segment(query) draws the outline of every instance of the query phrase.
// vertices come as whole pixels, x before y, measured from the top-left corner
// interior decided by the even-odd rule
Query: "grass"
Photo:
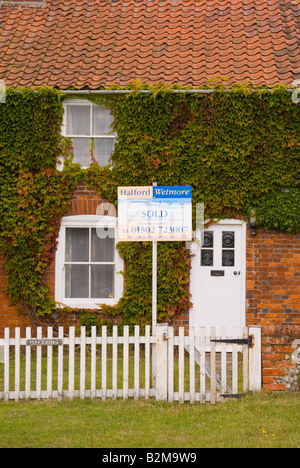
[[[195,403],[196,405],[161,402],[153,400],[105,400],[54,400],[7,402],[0,400],[0,448],[45,448],[49,447],[58,448],[200,448],[298,448],[300,444],[299,424],[300,408],[299,394],[264,393],[256,395],[248,395],[238,400],[229,400],[215,405]],[[21,390],[25,387],[25,358],[21,353],[21,368],[20,372]],[[79,388],[79,353],[75,354],[75,388]],[[44,355],[42,365],[42,388],[46,389],[46,355]],[[10,388],[14,390],[14,357],[12,353],[10,371]],[[57,361],[53,358],[53,389],[57,384]],[[64,388],[67,389],[68,379],[67,355],[64,364]],[[122,381],[122,359],[118,358],[118,379],[120,388]],[[35,388],[35,357],[33,353],[32,358],[32,388]],[[0,364],[0,390],[3,390],[4,366]],[[101,388],[101,364],[100,361],[97,376],[97,388]],[[112,361],[110,357],[107,361],[107,370],[110,381],[111,375]],[[86,381],[90,382],[90,364],[87,358]],[[140,377],[142,385],[144,378],[144,366],[141,358]],[[133,389],[133,376],[131,372],[129,386]],[[131,355],[130,368],[133,369],[133,356]],[[188,377],[184,385],[188,392]],[[188,361],[185,375],[188,375]],[[174,384],[178,384],[177,375]]]
[[[153,399],[136,401],[130,400],[103,400],[41,401],[0,402],[0,448],[83,448],[258,448],[300,448],[299,424],[300,408],[299,394],[263,393],[256,395],[248,395],[238,400],[232,400],[214,405],[209,404],[181,405],[177,403],[157,402]]]

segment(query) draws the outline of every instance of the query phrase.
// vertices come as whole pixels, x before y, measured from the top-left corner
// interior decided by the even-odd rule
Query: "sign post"
[[[155,333],[155,329],[157,321],[157,241],[153,241],[152,244],[152,326],[153,334]]]
[[[154,336],[156,332],[157,314],[157,241],[153,241],[152,244],[152,333]],[[153,186],[157,186],[157,182],[153,182]]]
[[[122,187],[118,187],[118,241],[132,242],[133,241],[152,241],[152,333],[155,337],[157,320],[157,241],[192,241],[192,209],[191,186],[158,186],[155,182],[152,186]],[[152,374],[155,375],[155,368]],[[153,362],[155,366],[155,358]]]
[[[152,336],[156,336],[157,312],[157,241],[153,239],[152,244]],[[156,363],[157,359],[156,354],[156,343],[152,345],[152,384],[155,389],[156,387]],[[152,186],[157,186],[157,182],[153,182]]]

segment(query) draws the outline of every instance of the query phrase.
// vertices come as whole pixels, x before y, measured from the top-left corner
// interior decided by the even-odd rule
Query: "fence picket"
[[[128,383],[129,367],[129,326],[124,326],[123,333],[123,340],[124,338],[123,347],[123,399],[127,399],[128,397],[128,389],[129,381]]]
[[[58,346],[58,361],[57,382],[57,389],[58,401],[62,400],[63,394],[63,344],[62,344]],[[60,326],[58,332],[58,338],[62,340],[63,340],[63,335],[64,331],[62,326]]]
[[[9,375],[9,365],[10,361],[9,356],[9,348],[10,336],[10,332],[9,328],[5,328],[4,333],[4,400],[8,402],[9,396],[9,380],[10,382]]]
[[[226,343],[221,343],[221,391],[224,395],[227,391],[227,347]],[[221,331],[222,331],[222,335],[225,339],[227,336],[227,328],[223,327]]]
[[[210,346],[210,353],[211,361],[210,359],[211,369],[211,375],[210,380],[211,378],[210,387],[210,400],[212,404],[216,404],[216,345],[214,341],[211,341]],[[216,339],[215,327],[211,327],[211,331],[210,335],[212,340]]]
[[[248,349],[249,357],[249,391],[260,391],[262,383],[261,378],[261,368],[262,364],[261,355],[261,326],[250,326],[249,329],[249,333],[253,338],[253,346]]]
[[[47,346],[47,398],[51,398],[52,396],[52,366],[53,350],[52,346]],[[53,329],[52,327],[48,327],[48,332],[47,337],[50,339],[54,338],[53,337]]]
[[[80,345],[80,398],[84,400],[85,394],[85,378],[86,358],[86,328],[85,326],[81,326]]]
[[[238,346],[235,342],[232,345],[232,390],[233,394],[237,394],[238,392],[238,354],[237,356],[238,350]],[[235,327],[233,330],[233,338],[237,338],[238,334],[237,330]]]
[[[179,349],[178,351],[179,357],[178,363],[179,367],[179,403],[184,403],[184,328],[180,326],[179,331],[179,341],[178,339]]]
[[[118,359],[117,361],[118,353],[118,330],[117,326],[113,326],[113,347],[112,351],[113,355],[112,370],[112,398],[115,399],[117,398],[117,367]]]
[[[248,345],[244,343],[243,348],[243,392],[247,393],[249,390],[249,366]],[[243,337],[244,339],[248,339],[249,335],[248,327],[244,327],[243,330]]]
[[[93,400],[96,396],[96,334],[97,330],[96,326],[92,326],[91,329],[91,397]]]
[[[107,328],[106,326],[102,326],[102,350],[101,348],[102,354],[102,365],[101,369],[102,379],[102,400],[106,400],[107,386],[107,372],[106,368],[107,358]]]
[[[74,397],[74,376],[75,364],[74,360],[75,346],[75,327],[69,327],[69,365],[68,386],[68,395],[69,399],[73,399]]]
[[[41,388],[42,368],[42,347],[41,345],[37,345],[36,354],[36,397],[39,401],[41,398]],[[42,327],[37,327],[37,339],[41,339],[42,337]]]
[[[26,344],[25,359],[25,399],[30,399],[31,391],[31,346]],[[30,327],[26,327],[26,342],[31,339],[31,329]]]
[[[61,400],[65,394],[70,400],[75,397],[86,398],[113,398],[121,397],[125,399],[132,397],[136,400],[142,396],[147,399],[153,395],[159,400],[177,401],[182,404],[187,400],[192,404],[199,400],[202,404],[207,400],[214,404],[221,399],[223,394],[237,394],[240,390],[238,381],[242,382],[244,392],[254,388],[259,389],[261,380],[258,374],[261,364],[261,329],[252,327],[250,333],[254,335],[253,348],[249,348],[247,343],[241,345],[230,340],[229,344],[218,339],[222,343],[215,343],[216,336],[215,328],[211,328],[211,337],[206,336],[204,326],[198,330],[190,329],[189,337],[185,335],[183,326],[178,328],[178,336],[174,336],[174,329],[166,324],[158,324],[156,336],[151,336],[149,324],[145,328],[145,334],[141,336],[139,325],[134,326],[134,336],[129,336],[129,326],[124,326],[123,334],[118,335],[118,326],[113,326],[112,336],[107,336],[107,327],[103,325],[101,336],[97,337],[97,327],[91,327],[91,334],[87,335],[86,327],[80,327],[80,337],[75,337],[75,327],[69,327],[69,334],[64,337],[64,327],[58,327],[59,344],[54,342],[53,329],[49,326],[44,336],[53,342],[32,342],[32,332],[30,327],[26,327],[26,339],[20,337],[20,328],[16,328],[13,337],[8,327],[4,331],[4,339],[0,339],[0,344],[4,349],[4,384],[0,396],[3,400],[26,398],[56,398]],[[68,382],[64,391],[64,349],[68,345]],[[36,361],[35,389],[31,388],[32,359],[34,353]],[[223,328],[220,333],[235,338],[239,336],[238,330],[228,331]],[[53,375],[57,357],[57,392],[53,386]],[[80,366],[79,379],[79,391],[77,380],[75,386],[75,371],[78,361]],[[25,350],[25,379],[23,379],[23,360],[21,356],[23,345]],[[42,328],[38,326],[36,336],[37,340],[42,339]],[[243,338],[249,338],[249,328],[243,327]],[[151,371],[154,367],[157,371],[154,388]],[[123,353],[123,376],[119,365],[121,353]],[[90,381],[86,381],[88,373],[87,360],[90,360]],[[97,373],[101,375],[101,385],[97,390]],[[143,367],[145,372],[144,389],[141,380]],[[196,383],[196,370],[200,369],[199,381]],[[45,386],[42,369],[46,375],[46,389],[41,388]],[[239,353],[242,349],[242,361],[239,366]],[[229,366],[231,366],[231,381],[229,377]],[[184,355],[189,352],[189,362]],[[132,373],[133,385],[129,387]],[[232,390],[228,385],[228,379],[232,384]],[[157,352],[152,354],[154,344]],[[10,348],[14,350],[11,359]],[[57,346],[57,354],[52,350]],[[239,380],[239,372],[244,373]],[[133,345],[133,354],[129,351]],[[10,380],[14,374],[14,383]],[[211,381],[208,389],[208,377]],[[141,352],[141,345],[146,352]],[[152,366],[154,358],[156,363]]]
[[[15,329],[15,391],[15,401],[19,401],[20,383],[20,328],[18,327],[16,328]]]
[[[205,404],[206,398],[206,372],[205,368],[206,362],[206,345],[205,332],[205,328],[201,326],[200,331],[200,383],[200,401]]]
[[[139,349],[139,326],[135,325],[134,346],[134,399],[137,400],[139,396],[139,361],[140,363],[139,354],[140,356]]]
[[[169,342],[168,353],[168,399],[169,402],[173,402],[174,398],[174,331],[173,327],[169,327],[169,334],[168,338]]]
[[[190,378],[190,403],[194,405],[195,399],[195,339],[194,328],[191,328],[189,337],[190,339],[189,347],[190,351],[189,353],[190,359],[189,365],[190,371],[189,380]]]
[[[150,326],[146,324],[145,333],[145,399],[148,399],[150,396]]]

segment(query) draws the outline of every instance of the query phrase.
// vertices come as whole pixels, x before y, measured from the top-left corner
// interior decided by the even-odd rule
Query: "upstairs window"
[[[64,135],[72,139],[74,152],[74,162],[79,164],[83,167],[88,167],[92,161],[92,155],[100,166],[108,165],[111,154],[113,150],[116,134],[112,130],[113,117],[108,109],[102,106],[93,104],[87,101],[79,100],[71,100],[64,104],[65,109],[64,120]]]

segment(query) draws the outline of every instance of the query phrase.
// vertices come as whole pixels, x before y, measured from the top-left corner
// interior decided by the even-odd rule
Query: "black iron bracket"
[[[251,334],[248,338],[244,338],[238,339],[239,338],[227,339],[213,339],[209,340],[212,342],[223,343],[235,344],[242,345],[248,345],[249,349],[253,347],[253,337]]]

